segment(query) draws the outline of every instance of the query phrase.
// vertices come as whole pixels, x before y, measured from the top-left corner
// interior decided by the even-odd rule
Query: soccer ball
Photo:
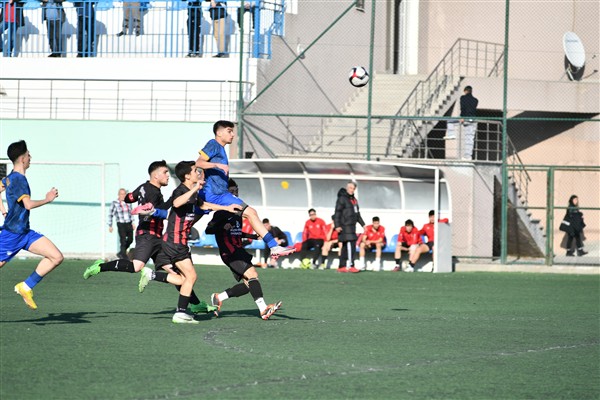
[[[367,71],[364,67],[358,66],[354,66],[350,71],[349,76],[349,80],[352,85],[356,87],[362,87],[366,85],[369,81],[369,75]]]

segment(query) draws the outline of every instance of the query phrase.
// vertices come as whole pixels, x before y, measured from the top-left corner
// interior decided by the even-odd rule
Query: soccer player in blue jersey
[[[200,155],[196,162],[196,166],[205,170],[206,184],[200,194],[206,202],[222,205],[240,204],[243,208],[241,212],[242,216],[247,218],[255,232],[262,237],[271,250],[271,257],[276,258],[293,253],[295,250],[293,246],[287,247],[279,246],[274,238],[263,225],[255,209],[247,205],[243,200],[229,192],[228,187],[228,178],[229,172],[228,157],[226,152],[224,146],[233,142],[234,136],[234,122],[219,120],[213,126],[213,131],[216,137],[208,141],[204,148],[199,152]]]
[[[41,234],[30,229],[29,220],[30,210],[47,204],[58,198],[58,190],[54,187],[48,192],[43,200],[34,200],[30,198],[31,192],[26,176],[26,171],[30,166],[31,157],[25,141],[22,140],[9,145],[7,152],[8,157],[13,164],[13,171],[0,181],[0,193],[6,191],[6,196],[8,208],[3,227],[0,231],[0,268],[10,261],[19,251],[23,249],[43,257],[34,271],[25,281],[18,283],[15,287],[15,292],[21,295],[26,304],[32,309],[37,309],[37,305],[33,299],[33,289],[48,273],[61,264],[64,258],[59,249],[47,238]]]

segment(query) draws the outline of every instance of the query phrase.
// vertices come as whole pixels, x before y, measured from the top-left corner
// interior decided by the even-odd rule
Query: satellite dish
[[[565,54],[565,70],[570,80],[580,80],[582,79],[585,67],[585,51],[582,43],[579,37],[573,32],[566,32],[563,37],[563,46]]]

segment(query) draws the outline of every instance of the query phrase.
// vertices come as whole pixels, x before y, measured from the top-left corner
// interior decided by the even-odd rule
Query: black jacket
[[[334,218],[334,223],[335,227],[342,227],[342,231],[338,235],[340,241],[351,241],[357,239],[356,232],[356,223],[359,223],[363,228],[365,224],[360,214],[358,202],[354,196],[349,195],[345,188],[341,188],[338,192],[338,197],[336,202]]]

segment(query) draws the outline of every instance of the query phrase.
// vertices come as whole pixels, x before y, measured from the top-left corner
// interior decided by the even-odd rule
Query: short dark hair
[[[149,175],[156,170],[161,167],[163,167],[168,168],[167,164],[165,160],[160,160],[162,161],[155,161],[150,164],[148,168],[148,173]]]
[[[466,86],[464,89],[464,91],[468,91],[470,92],[472,91],[472,87],[470,86]]]
[[[434,210],[430,210],[428,214],[430,216],[431,216],[435,215],[435,211]]]
[[[316,210],[313,208],[309,209],[308,211],[309,215],[312,211],[313,212],[316,214]]]
[[[21,156],[27,153],[28,149],[27,148],[26,141],[22,140],[21,141],[15,142],[9,145],[7,151],[8,158],[14,163]]]
[[[213,126],[213,133],[216,134],[218,129],[221,128],[234,128],[235,124],[233,122],[225,120],[220,120],[216,122],[215,122]]]
[[[176,165],[175,169],[175,173],[177,177],[181,182],[185,182],[185,175],[189,174],[195,166],[195,162],[193,161],[181,161]]]
[[[414,227],[414,224],[412,220],[411,219],[407,219],[405,222],[405,226],[410,226]]]
[[[377,216],[376,216],[372,218],[372,222],[379,222],[380,220],[381,219]]]
[[[264,218],[262,221],[263,224],[268,223],[270,223],[268,218]]]

